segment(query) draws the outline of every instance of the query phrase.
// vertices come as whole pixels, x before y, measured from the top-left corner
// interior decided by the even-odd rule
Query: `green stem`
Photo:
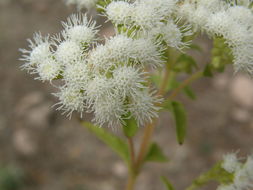
[[[127,183],[126,188],[125,190],[133,190],[134,189],[135,181],[136,183],[136,178],[137,176],[130,172],[129,175]]]
[[[187,86],[189,84],[195,80],[203,76],[203,71],[199,71],[195,73],[181,83],[181,85],[176,88],[171,94],[168,98],[169,99],[173,99],[179,94],[181,90]]]
[[[155,125],[155,121],[153,121],[153,122],[146,126],[145,127],[144,135],[143,136],[142,141],[139,152],[136,163],[136,165],[135,165],[137,173],[139,173],[139,169],[140,170],[142,165],[144,161],[145,156],[147,152],[150,142],[151,139],[154,131]]]
[[[135,156],[134,143],[132,138],[131,137],[127,137],[129,147],[130,157],[130,161],[128,169],[128,179],[126,187],[126,190],[133,190],[134,188],[134,187],[136,180],[137,175],[136,173],[135,160]]]

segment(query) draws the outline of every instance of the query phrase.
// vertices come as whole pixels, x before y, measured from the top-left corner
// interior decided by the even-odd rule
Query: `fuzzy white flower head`
[[[105,45],[110,53],[111,60],[116,63],[118,62],[125,63],[123,62],[128,62],[128,59],[131,57],[134,46],[135,45],[133,39],[121,34],[120,34],[113,37],[106,41]]]
[[[34,40],[28,39],[30,50],[22,49],[19,50],[23,53],[21,60],[25,62],[25,64],[21,67],[29,71],[33,70],[34,66],[41,63],[42,62],[46,59],[52,57],[52,54],[50,50],[51,48],[51,44],[49,41],[49,36],[43,37],[42,37],[41,33],[35,33],[33,39]]]
[[[56,109],[58,110],[62,110],[64,111],[63,114],[67,113],[67,116],[70,118],[74,110],[75,111],[79,112],[82,114],[86,106],[85,105],[85,96],[83,92],[78,88],[75,86],[62,86],[64,87],[60,87],[60,92],[54,94],[55,96],[59,98],[59,102],[54,106],[60,106]]]
[[[234,23],[232,18],[230,17],[229,16],[226,11],[222,11],[214,14],[211,14],[207,20],[205,27],[206,30],[213,35],[224,36],[226,36],[228,32],[234,32],[230,30],[231,24],[233,24]]]
[[[161,66],[161,65],[163,62],[162,57],[162,53],[163,49],[159,49],[161,45],[160,42],[155,42],[150,38],[142,38],[135,40],[134,43],[132,51],[133,51],[132,56],[132,58],[142,65],[149,65],[155,68],[156,67]]]
[[[65,0],[67,4],[76,4],[79,10],[80,9],[85,8],[90,9],[96,6],[96,2],[99,0]]]
[[[83,14],[72,14],[69,18],[68,16],[67,22],[62,22],[62,24],[65,30],[62,33],[65,39],[68,39],[77,43],[90,43],[96,40],[96,35],[98,31],[97,29],[96,31],[96,23],[91,21],[92,20],[88,20],[87,16]]]
[[[72,65],[66,65],[65,69],[63,73],[63,78],[65,82],[69,85],[75,85],[80,86],[80,89],[82,89],[86,86],[89,79],[89,72],[87,64],[85,61],[80,61]]]
[[[170,16],[173,12],[175,8],[177,0],[140,0],[141,2],[146,4],[152,7],[154,7],[154,8],[161,17],[165,17]]]
[[[88,61],[88,65],[91,65],[92,69],[93,67],[94,72],[98,73],[102,71],[109,70],[114,64],[111,60],[111,54],[108,48],[104,45],[98,45],[97,47],[90,51],[87,59]]]
[[[112,1],[105,9],[106,14],[107,18],[113,22],[113,23],[117,25],[120,24],[127,24],[129,21],[130,15],[131,17],[131,12],[133,11],[133,7],[132,4],[131,4],[126,1]]]
[[[124,66],[118,68],[113,71],[113,83],[114,89],[115,87],[118,92],[118,93],[122,95],[123,98],[127,97],[125,96],[130,96],[132,97],[141,89],[147,88],[144,86],[145,80],[145,76],[143,76],[147,73],[142,72],[138,69],[135,68],[131,66]]]
[[[147,31],[151,29],[156,26],[160,25],[161,24],[161,20],[163,20],[164,16],[161,16],[155,8],[150,5],[149,5],[144,2],[136,1],[134,4],[134,8],[131,16],[131,20],[134,24],[136,27],[140,27],[142,30]]]
[[[223,161],[222,166],[226,171],[230,173],[234,173],[238,168],[240,168],[241,165],[238,160],[236,153],[228,153],[230,154],[225,154],[223,157]]]
[[[198,6],[196,10],[193,11],[191,15],[188,15],[191,23],[192,23],[195,31],[198,30],[203,31],[203,29],[206,23],[208,18],[210,17],[211,13],[209,10],[202,6]]]
[[[113,85],[112,84],[112,80],[110,79],[108,79],[104,76],[95,76],[94,79],[93,79],[87,84],[87,88],[85,90],[86,96],[87,94],[88,104],[90,105],[97,101],[105,96],[111,97],[112,99],[113,94],[112,89]]]
[[[80,60],[83,55],[83,51],[80,45],[77,43],[73,41],[67,40],[68,41],[64,41],[59,44],[55,53],[56,60],[66,65],[69,64],[71,64],[79,60]]]
[[[162,100],[154,96],[154,93],[149,93],[148,90],[142,90],[144,91],[139,91],[135,96],[130,99],[130,103],[128,105],[128,109],[136,120],[140,126],[144,125],[147,123],[152,121],[152,119],[158,117],[158,113],[157,113],[159,109],[155,104],[161,101]]]
[[[62,65],[57,62],[52,58],[48,58],[44,60],[43,61],[43,62],[37,65],[36,72],[37,73],[39,74],[39,77],[35,78],[43,81],[51,81],[57,77],[60,73],[62,70]]]
[[[230,7],[227,11],[227,14],[233,19],[240,25],[245,25],[245,27],[249,27],[253,25],[253,15],[252,11],[248,8],[241,6],[234,6]]]
[[[94,104],[94,116],[95,114],[93,121],[100,126],[102,126],[105,124],[106,124],[110,127],[114,127],[112,128],[119,126],[123,123],[123,116],[127,114],[126,113],[125,107],[123,101],[119,98],[107,96],[103,96],[103,97],[97,100]]]
[[[196,4],[187,1],[182,4],[179,5],[176,11],[176,14],[178,18],[182,18],[186,21],[190,23],[192,26],[194,31],[201,30],[199,31],[203,31],[203,26],[205,26],[207,18],[209,18],[211,14],[211,13],[208,9],[203,6],[197,6],[196,8]]]
[[[192,32],[190,31],[190,27],[186,25],[181,28],[183,30],[180,30],[180,29],[176,24],[172,22],[168,22],[167,24],[163,26],[161,30],[163,35],[163,38],[169,47],[170,46],[176,48],[180,50],[188,46],[189,44],[189,42],[183,42],[183,37],[187,36],[192,35]]]

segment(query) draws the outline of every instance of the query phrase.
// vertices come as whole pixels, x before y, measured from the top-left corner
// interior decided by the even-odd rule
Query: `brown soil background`
[[[19,68],[22,63],[18,61],[20,54],[17,49],[27,47],[26,39],[31,38],[34,31],[40,31],[44,34],[60,32],[61,28],[60,22],[72,13],[76,11],[74,7],[67,7],[61,0],[0,0],[0,166],[12,166],[21,169],[25,176],[24,185],[20,190],[123,190],[127,176],[127,170],[121,160],[106,146],[79,124],[76,115],[70,121],[51,107],[57,100],[50,94],[56,90],[48,84],[36,81]],[[234,75],[231,66],[222,74],[218,74],[213,78],[206,78],[194,83],[193,87],[197,94],[197,101],[190,100],[183,95],[179,97],[186,105],[188,112],[188,134],[185,144],[181,146],[177,145],[174,128],[169,113],[162,113],[160,121],[155,133],[154,139],[163,147],[166,155],[170,158],[170,162],[163,164],[151,163],[146,165],[137,182],[136,190],[166,190],[159,178],[163,175],[169,178],[178,190],[183,189],[197,176],[208,169],[226,153],[239,150],[239,155],[244,156],[252,152],[253,140],[253,82],[247,77],[241,74]],[[208,50],[210,49],[210,41],[203,36],[198,42],[203,49],[204,54],[194,53],[201,63],[207,61]],[[211,184],[208,189],[214,189],[215,184]],[[104,31],[104,35],[111,31],[109,29]],[[141,135],[134,140],[139,141]]]

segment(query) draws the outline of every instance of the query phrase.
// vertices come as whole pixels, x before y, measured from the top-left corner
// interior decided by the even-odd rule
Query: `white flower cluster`
[[[192,35],[189,25],[183,25],[179,27],[178,24],[179,20],[174,22],[172,18],[173,16],[173,12],[175,12],[177,0],[137,0],[132,3],[126,0],[122,0],[120,1],[113,1],[105,7],[98,7],[104,10],[104,14],[115,26],[115,28],[121,29],[122,27],[134,32],[137,36],[142,36],[146,35],[150,38],[154,38],[155,39],[160,38],[160,40],[166,42],[167,45],[174,48],[180,49],[180,50],[189,45],[189,42],[183,42],[183,37]]]
[[[148,87],[147,80],[147,74],[144,70],[144,66],[158,67],[163,63],[161,41],[154,41],[146,36],[137,38],[128,37],[127,34],[119,34],[105,40],[105,44],[98,44],[96,35],[98,31],[95,23],[87,19],[86,15],[78,14],[69,16],[67,22],[62,22],[64,29],[60,34],[50,38],[49,36],[43,37],[39,34],[35,34],[33,41],[29,40],[30,46],[30,50],[26,50],[22,49],[23,55],[22,60],[26,62],[22,67],[32,74],[39,74],[36,79],[53,82],[54,79],[62,80],[62,86],[58,87],[60,91],[54,95],[59,98],[59,103],[56,104],[58,110],[63,110],[69,117],[75,111],[82,113],[86,111],[94,113],[94,122],[101,126],[105,124],[112,126],[124,124],[124,120],[130,117],[134,117],[139,125],[143,125],[157,116],[158,107],[155,105],[161,101]]]
[[[124,120],[133,117],[139,125],[143,125],[157,116],[158,108],[156,105],[161,101],[148,86],[147,75],[144,71],[146,67],[156,68],[162,65],[165,61],[163,55],[168,46],[181,50],[190,44],[184,41],[184,37],[192,35],[189,25],[182,24],[179,19],[174,21],[173,13],[176,9],[177,0],[139,0],[132,2],[124,1],[112,1],[104,7],[98,7],[104,9],[104,15],[115,24],[117,34],[105,40],[104,44],[98,43],[97,35],[98,31],[95,23],[87,19],[86,15],[79,14],[70,16],[67,21],[62,23],[64,28],[60,34],[53,37],[47,36],[42,38],[41,34],[35,34],[33,41],[29,40],[30,46],[30,50],[21,50],[24,54],[22,60],[26,62],[22,67],[32,74],[36,74],[40,75],[36,79],[53,82],[56,79],[63,81],[63,85],[58,87],[60,91],[54,95],[59,98],[58,108],[71,117],[73,110],[82,113],[85,111],[94,113],[94,122],[101,126],[105,124],[112,126],[120,125],[124,124]],[[80,8],[83,6],[93,6],[98,1],[92,0],[67,0],[68,3],[74,3],[79,4]]]
[[[217,37],[223,37],[228,45],[232,50],[234,58],[234,62],[235,70],[242,70],[247,72],[253,75],[253,14],[251,8],[247,7],[252,3],[251,0],[224,1],[226,0],[200,0],[194,1],[190,0],[186,0],[178,6],[177,15],[182,17],[194,26],[195,30],[206,31],[210,36]]]
[[[225,155],[223,160],[222,167],[228,172],[232,174],[233,174],[233,182],[229,184],[224,185],[224,184],[219,186],[217,190],[248,190],[253,188],[253,155],[248,156],[245,163],[241,163],[235,153],[233,153]]]

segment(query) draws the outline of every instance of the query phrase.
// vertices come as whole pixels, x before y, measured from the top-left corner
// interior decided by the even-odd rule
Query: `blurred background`
[[[61,30],[61,21],[66,20],[67,16],[76,11],[75,7],[67,7],[62,0],[0,0],[0,190],[123,190],[127,177],[127,169],[124,164],[114,153],[87,130],[79,124],[76,114],[69,120],[51,107],[57,100],[50,94],[56,90],[48,84],[33,80],[33,77],[20,70],[21,62],[17,60],[21,57],[18,49],[27,47],[26,38],[32,38],[34,31],[40,31],[44,34],[54,34]],[[179,146],[176,141],[175,131],[169,113],[162,113],[160,121],[155,133],[154,139],[164,148],[165,153],[170,159],[169,163],[163,164],[150,163],[144,167],[144,171],[137,181],[136,190],[161,190],[165,189],[160,180],[161,175],[168,177],[177,189],[184,189],[197,176],[208,169],[226,153],[239,150],[239,156],[245,156],[251,152],[253,144],[253,81],[243,74],[234,74],[230,65],[223,74],[218,74],[213,78],[200,79],[191,86],[196,90],[197,98],[194,102],[183,95],[179,97],[184,103],[188,111],[188,134],[184,146]],[[203,48],[203,53],[193,53],[200,63],[205,63],[208,59],[211,43],[204,35],[196,42]],[[105,36],[111,33],[111,28],[106,28],[102,31]],[[207,189],[213,189],[216,184],[211,184]],[[139,140],[140,134],[135,140]]]

